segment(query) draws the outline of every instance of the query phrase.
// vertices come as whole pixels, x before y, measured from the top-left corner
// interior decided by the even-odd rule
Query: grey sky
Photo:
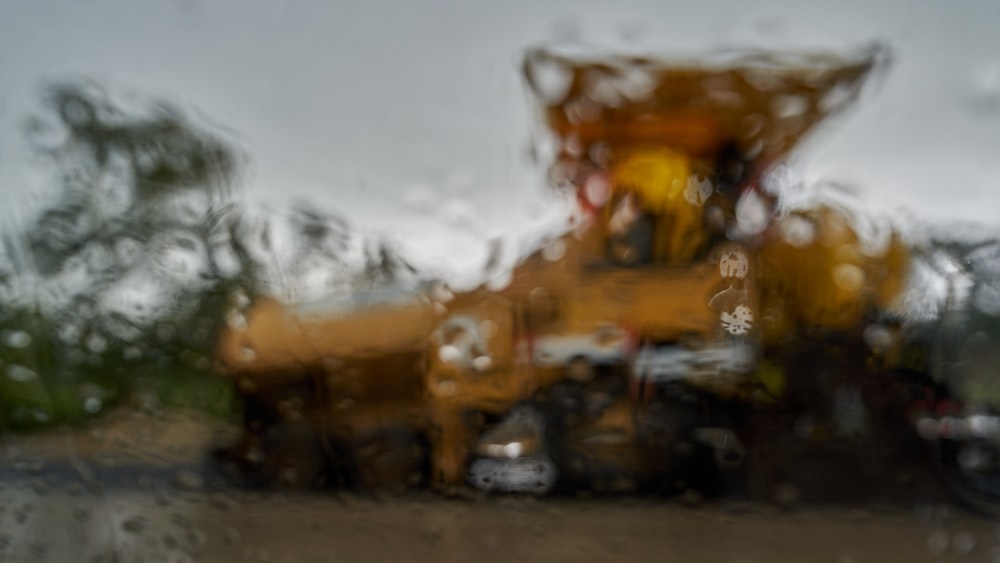
[[[347,217],[353,224],[389,233],[425,263],[460,267],[483,259],[486,239],[499,234],[509,238],[550,225],[558,213],[543,201],[542,173],[524,158],[533,116],[516,67],[526,46],[577,40],[617,46],[690,51],[728,46],[850,46],[872,39],[888,42],[896,56],[889,75],[868,92],[859,108],[818,135],[795,162],[805,178],[853,181],[880,210],[909,209],[912,216],[933,221],[967,219],[1000,226],[1000,68],[1000,3],[993,0],[919,1],[720,1],[451,1],[281,2],[270,0],[8,0],[0,5],[0,194],[1,215],[31,205],[40,176],[28,163],[18,125],[27,112],[36,110],[42,81],[67,76],[96,77],[117,93],[167,98],[228,129],[253,162],[245,185],[255,205],[303,199]]]

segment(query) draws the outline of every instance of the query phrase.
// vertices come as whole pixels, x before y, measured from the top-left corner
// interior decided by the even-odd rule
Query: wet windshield
[[[994,521],[1000,513],[1000,234],[997,218],[1000,136],[1000,13],[996,4],[717,2],[703,6],[639,2],[474,5],[442,1],[362,4],[176,1],[145,5],[97,0],[0,6],[0,505],[0,561],[319,561],[347,559],[660,559],[667,550],[683,561],[990,559],[999,548]]]

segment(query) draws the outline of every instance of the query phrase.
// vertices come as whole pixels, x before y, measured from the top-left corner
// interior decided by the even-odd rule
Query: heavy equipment
[[[825,119],[849,106],[885,53],[877,49],[852,56],[742,52],[691,58],[578,55],[536,48],[525,55],[522,74],[538,104],[548,140],[557,148],[547,170],[552,188],[571,194],[577,204],[564,232],[518,262],[505,288],[452,291],[440,280],[401,290],[361,293],[335,306],[297,305],[260,297],[220,337],[217,356],[221,372],[232,380],[245,405],[243,436],[224,455],[255,481],[297,487],[336,483],[367,487],[471,486],[490,491],[534,492],[586,488],[602,491],[713,489],[744,478],[740,468],[757,442],[745,427],[749,410],[790,400],[804,384],[830,400],[828,421],[812,425],[840,435],[857,431],[865,424],[848,416],[858,402],[856,388],[788,372],[801,364],[803,342],[843,360],[902,289],[909,263],[906,248],[895,234],[874,250],[853,228],[850,215],[832,206],[790,210],[763,184],[767,173]],[[858,370],[874,364],[874,355],[862,344]]]

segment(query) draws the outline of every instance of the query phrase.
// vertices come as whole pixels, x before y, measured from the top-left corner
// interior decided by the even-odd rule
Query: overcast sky
[[[497,235],[510,239],[552,223],[559,212],[543,199],[542,172],[525,158],[534,115],[516,67],[524,50],[532,45],[582,42],[644,50],[693,51],[732,46],[852,46],[872,40],[887,42],[895,56],[891,71],[869,89],[857,110],[824,128],[797,157],[794,167],[804,178],[849,181],[861,189],[874,208],[932,221],[968,219],[1000,227],[1000,2],[995,0],[683,1],[479,1],[75,0],[7,0],[0,4],[0,195],[0,216],[30,207],[40,176],[28,160],[19,123],[38,107],[38,93],[46,80],[75,76],[97,78],[113,92],[168,99],[227,130],[253,162],[245,181],[248,201],[257,206],[306,199],[319,208],[339,212],[356,225],[386,232],[429,265],[467,264],[483,259],[487,239]]]

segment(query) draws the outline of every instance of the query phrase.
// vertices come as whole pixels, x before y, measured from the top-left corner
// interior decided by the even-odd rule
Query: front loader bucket
[[[858,96],[865,79],[888,60],[887,49],[877,45],[850,57],[825,54],[721,53],[706,57],[673,60],[636,56],[579,56],[543,49],[529,51],[522,68],[530,90],[541,106],[547,127],[558,138],[559,160],[594,160],[596,154],[639,145],[665,146],[695,158],[713,159],[722,151],[732,151],[758,173],[790,152],[819,123],[849,106]]]

